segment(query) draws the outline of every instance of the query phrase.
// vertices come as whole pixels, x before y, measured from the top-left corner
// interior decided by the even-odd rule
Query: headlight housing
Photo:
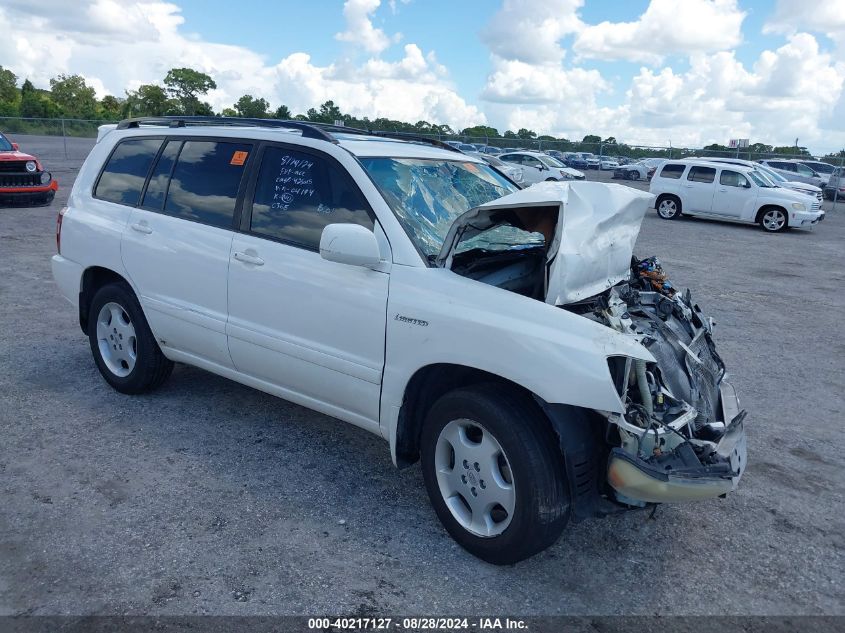
[[[25,165],[26,170],[29,172],[35,172],[37,168],[36,162],[32,161],[27,161]]]
[[[45,185],[50,183],[52,179],[51,173],[47,171],[45,171],[41,173],[40,180],[41,184]]]
[[[795,202],[791,205],[793,210],[802,211],[806,210],[806,205],[803,203],[797,202]]]

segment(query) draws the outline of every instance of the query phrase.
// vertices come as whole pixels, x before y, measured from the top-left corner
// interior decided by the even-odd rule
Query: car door
[[[228,281],[229,313],[227,328],[229,348],[236,370],[273,387],[281,396],[373,430],[378,428],[380,387],[384,362],[384,345],[389,273],[389,248],[368,204],[346,169],[328,154],[302,147],[268,143],[263,149],[246,197],[240,227],[232,242]],[[318,254],[322,228],[331,223],[356,223],[378,233],[384,261],[380,270],[326,261]]]
[[[715,190],[712,207],[712,213],[738,219],[746,215],[746,209],[752,206],[757,194],[757,190],[750,182],[747,177],[740,172],[728,169],[722,169],[719,174],[718,183]]]
[[[710,213],[712,208],[714,195],[716,168],[694,165],[689,168],[682,187],[682,203],[684,211]]]
[[[227,302],[227,278],[235,212],[244,179],[245,167],[254,145],[247,142],[196,138],[187,140],[171,139],[165,142],[150,175],[140,205],[132,211],[120,245],[123,263],[140,296],[148,322],[162,346],[223,367],[232,368],[226,337]]]
[[[546,180],[550,175],[550,171],[537,157],[522,153],[521,164],[526,175],[526,180],[529,180],[529,174],[530,176],[530,182],[534,183]]]

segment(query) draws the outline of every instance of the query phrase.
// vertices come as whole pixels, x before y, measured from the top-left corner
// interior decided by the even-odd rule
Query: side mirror
[[[320,242],[320,254],[323,259],[334,262],[371,268],[377,266],[380,261],[380,253],[376,237],[372,231],[360,225],[337,223],[327,225],[322,232]]]
[[[12,148],[14,151],[18,151],[19,149],[19,144],[13,142],[12,144],[11,142]]]

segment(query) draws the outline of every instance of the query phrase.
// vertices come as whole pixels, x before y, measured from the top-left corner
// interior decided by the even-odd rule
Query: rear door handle
[[[727,190],[727,188],[720,188],[719,191],[722,192],[726,192]]]
[[[150,234],[154,231],[145,223],[138,222],[140,223],[135,223],[131,225],[131,228],[136,231],[145,234]]]
[[[256,255],[249,254],[244,252],[234,252],[234,258],[245,263],[251,264],[256,266],[260,266],[264,264],[264,260]]]

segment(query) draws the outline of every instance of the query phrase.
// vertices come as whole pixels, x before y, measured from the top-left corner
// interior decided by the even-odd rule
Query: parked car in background
[[[739,165],[755,169],[775,185],[806,194],[813,197],[821,202],[823,196],[821,188],[803,182],[789,181],[780,173],[760,163],[736,158],[724,158],[720,157],[712,158],[707,157],[696,159],[712,162]]]
[[[783,175],[787,180],[795,182],[801,182],[812,185],[819,188],[823,187],[824,182],[817,172],[811,168],[796,160],[776,159],[764,159],[756,161]]]
[[[458,141],[450,140],[445,140],[444,143],[456,149],[458,149],[462,142]]]
[[[807,227],[815,225],[825,217],[819,202],[805,194],[775,186],[761,176],[752,168],[715,162],[688,159],[677,161],[666,161],[651,180],[650,192],[656,195],[655,207],[660,218],[669,220],[676,219],[682,215],[698,215],[760,224],[766,232],[777,232],[792,227]]]
[[[835,166],[826,162],[811,160],[803,160],[799,159],[799,162],[814,170],[823,181],[824,185],[827,185],[828,181],[834,170]]]
[[[492,155],[479,152],[473,153],[467,152],[468,155],[473,156],[482,160],[515,182],[521,185],[524,183],[524,169],[516,164],[504,162],[497,157]]]
[[[657,166],[663,162],[663,159],[656,159],[648,158],[617,167],[614,171],[613,178],[632,180],[649,180],[653,175]]]
[[[834,169],[833,173],[831,174],[827,185],[824,190],[824,197],[829,200],[845,201],[845,168],[839,167]]]
[[[478,151],[478,149],[475,145],[471,144],[463,143],[457,144],[457,149],[465,153],[474,153]]]
[[[517,151],[503,154],[497,157],[506,163],[520,165],[523,169],[524,184],[528,185],[544,181],[581,180],[585,178],[583,173],[569,167],[552,157],[540,152],[528,151]]]
[[[576,153],[567,153],[564,162],[568,167],[580,170],[585,170],[589,168],[589,165],[586,159]]]
[[[600,159],[600,170],[607,171],[614,170],[619,167],[619,163],[615,158],[611,157],[604,157]]]
[[[585,161],[587,165],[587,169],[600,169],[601,165],[601,161],[598,156],[588,152],[580,152],[579,155]]]
[[[0,132],[0,204],[6,204],[49,205],[53,200],[58,187],[58,183],[35,156],[20,151],[18,144],[12,142]]]
[[[360,129],[329,130],[303,122],[264,120],[256,125],[220,117],[126,120],[100,138],[86,159],[57,222],[57,252],[52,259],[53,280],[74,309],[66,325],[84,329],[94,363],[107,384],[124,395],[153,391],[168,379],[176,361],[189,364],[358,426],[386,440],[394,464],[403,468],[419,462],[432,507],[450,535],[465,549],[490,563],[511,564],[544,550],[557,540],[569,522],[661,503],[721,498],[735,490],[748,463],[744,416],[712,337],[712,324],[687,292],[675,291],[656,258],[635,259],[633,249],[652,196],[633,188],[598,182],[544,183],[522,190],[481,160],[428,142],[389,139]],[[350,471],[343,477],[366,486],[367,475]],[[78,357],[67,353],[68,370],[77,370]],[[339,497],[336,503],[361,503],[357,497]],[[702,520],[713,512],[704,504]]]
[[[501,148],[493,146],[487,145],[479,150],[482,153],[492,155],[497,155],[502,153],[503,151]]]

